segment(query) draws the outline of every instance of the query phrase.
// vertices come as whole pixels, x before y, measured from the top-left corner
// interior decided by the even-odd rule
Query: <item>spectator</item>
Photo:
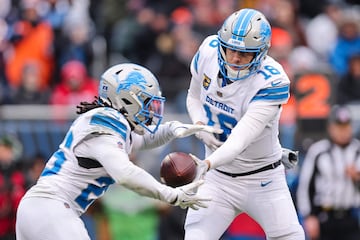
[[[92,44],[93,34],[92,23],[89,18],[83,17],[68,16],[65,21],[60,36],[61,42],[57,41],[56,51],[57,61],[57,67],[61,68],[65,63],[72,60],[76,60],[82,62],[89,69],[91,65],[93,60],[93,53]]]
[[[25,177],[23,173],[18,169],[17,161],[21,153],[21,146],[19,142],[14,138],[6,136],[2,136],[0,139],[0,239],[5,240],[15,240],[15,222],[16,210],[19,203],[21,199],[25,192]]]
[[[64,23],[70,10],[71,4],[74,1],[64,0],[47,0],[41,2],[42,18],[50,24],[53,32],[53,39],[54,69],[51,74],[52,80],[52,86],[56,85],[57,76],[59,75],[61,64],[61,57],[62,53],[66,52],[65,47],[68,47],[68,43],[63,34]]]
[[[191,7],[194,19],[193,28],[194,31],[200,34],[202,38],[212,34],[218,30],[219,25],[221,25],[224,19],[234,11],[237,9],[231,9],[230,11],[226,11],[227,16],[220,16],[220,13],[225,14],[220,12],[220,7],[216,6],[216,1],[208,0],[194,0]]]
[[[340,104],[350,103],[355,102],[360,103],[360,91],[359,93],[360,85],[360,54],[351,57],[349,63],[348,70],[344,77],[341,78],[337,90],[337,98],[338,98],[337,102]]]
[[[305,32],[308,45],[315,51],[322,61],[327,61],[329,55],[336,43],[338,35],[338,25],[342,15],[342,9],[339,3],[330,1],[324,5],[322,13],[317,14],[314,18],[310,19],[308,23],[305,28]],[[318,37],[320,36],[327,36],[325,37]]]
[[[76,105],[83,101],[91,101],[97,94],[97,82],[88,75],[87,70],[84,64],[77,60],[71,60],[64,65],[61,70],[61,81],[55,88],[50,100],[51,104],[58,105]]]
[[[40,153],[38,153],[36,154],[28,160],[29,163],[26,169],[26,188],[28,189],[35,184],[38,179],[40,176],[45,166],[46,161],[47,159]]]
[[[161,55],[161,66],[157,73],[161,78],[160,83],[163,87],[163,92],[167,99],[175,103],[175,108],[180,112],[185,112],[185,101],[184,97],[187,91],[187,87],[189,84],[190,74],[188,67],[194,54],[195,54],[200,43],[200,38],[198,34],[192,30],[191,25],[193,19],[189,9],[185,8],[177,8],[172,14],[171,20],[173,25],[169,32],[165,34],[162,34],[158,37],[156,42],[158,50]]]
[[[294,46],[307,45],[305,35],[304,29],[299,17],[298,10],[298,6],[295,1],[283,0],[276,0],[272,5],[271,14],[268,18],[270,22],[273,27],[279,27],[286,30],[291,35]],[[261,4],[262,1],[258,1],[258,4]],[[260,10],[263,7],[259,6]]]
[[[294,42],[293,37],[290,33],[290,32],[283,28],[279,27],[273,27],[272,30],[271,48],[269,50],[269,55],[278,61],[284,66],[285,70],[288,74],[292,73],[291,69],[289,65],[289,61],[288,57],[293,49],[294,49]]]
[[[8,25],[4,19],[0,18],[0,104],[5,104],[9,102],[10,101],[9,86],[5,71],[5,57],[4,57],[6,50],[8,47],[8,43],[6,39],[6,35],[8,30]]]
[[[49,86],[51,78],[51,73],[53,69],[53,54],[52,50],[53,44],[53,32],[51,27],[47,22],[42,20],[37,9],[38,2],[35,0],[22,0],[21,2],[22,18],[14,23],[11,30],[12,34],[10,40],[12,44],[12,49],[7,51],[6,66],[6,74],[10,84],[10,86],[16,88],[20,86],[21,82],[21,75],[23,67],[29,59],[33,59],[39,62],[40,68],[40,87],[44,88]]]
[[[340,239],[347,240],[351,240],[360,239],[360,231],[357,213],[360,206],[360,193],[359,189],[360,177],[360,142],[353,137],[350,111],[344,106],[335,105],[332,109],[328,118],[327,132],[329,137],[314,143],[309,148],[304,160],[299,177],[299,184],[297,194],[297,199],[298,209],[300,213],[304,218],[304,229],[310,240],[336,240]]]
[[[360,54],[360,19],[360,15],[357,8],[345,11],[339,27],[339,33],[336,44],[331,52],[329,56],[329,62],[335,73],[340,77],[344,76],[346,73],[348,68],[348,64],[351,57],[356,54]]]
[[[297,1],[299,5],[299,9],[302,15],[308,18],[313,18],[315,17],[323,11],[324,7],[327,3],[328,2],[343,2],[342,0],[338,1],[320,0],[315,1],[309,0],[300,0],[302,1]]]
[[[290,54],[289,52],[288,59],[289,63],[292,70],[293,76],[301,75],[307,73],[319,72],[320,73],[325,73],[329,71],[329,67],[328,64],[323,61],[319,61],[319,59],[316,54],[314,50],[308,47],[304,46],[300,46],[293,48]]]
[[[160,53],[156,45],[157,38],[163,33],[167,32],[169,25],[169,20],[164,12],[165,10],[148,6],[137,10],[133,15],[135,16],[130,16],[117,22],[114,27],[111,36],[111,43],[110,47],[113,52],[118,53],[133,62],[149,66],[153,69],[155,68],[159,68],[158,59]],[[137,50],[141,48],[141,52]]]
[[[41,88],[40,63],[36,61],[29,61],[23,65],[21,77],[21,85],[15,89],[15,93],[12,97],[11,103],[16,104],[48,104],[50,96],[50,89],[46,87]]]

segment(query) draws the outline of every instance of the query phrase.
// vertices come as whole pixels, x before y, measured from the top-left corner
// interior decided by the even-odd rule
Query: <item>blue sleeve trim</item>
[[[108,116],[106,116],[97,114],[93,116],[92,117],[90,121],[90,125],[96,125],[105,127],[110,129],[113,130],[118,133],[122,136],[125,141],[126,139],[126,133],[127,129],[126,125]]]
[[[73,134],[71,131],[67,133],[65,140],[65,147],[69,149],[70,149],[71,145],[73,141]]]
[[[200,56],[200,52],[198,51],[194,57],[193,65],[196,72],[197,74],[198,72],[198,61]]]
[[[276,100],[285,100],[289,98],[289,85],[284,86],[262,89],[258,91],[251,101],[262,100],[267,100],[271,101]]]

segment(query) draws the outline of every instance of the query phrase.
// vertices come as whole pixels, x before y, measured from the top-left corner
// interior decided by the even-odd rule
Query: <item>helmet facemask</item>
[[[139,104],[139,110],[138,112],[134,114],[133,118],[135,123],[141,126],[142,128],[147,130],[151,133],[155,133],[157,130],[159,125],[160,125],[163,118],[163,114],[164,104],[165,99],[163,97],[155,96],[145,92],[139,92],[141,93],[137,94],[139,99],[144,99],[143,101],[139,101],[141,104],[141,108]],[[156,127],[154,128],[150,128],[148,127],[152,125]]]

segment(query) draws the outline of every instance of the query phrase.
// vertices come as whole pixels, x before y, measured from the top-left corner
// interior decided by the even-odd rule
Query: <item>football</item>
[[[160,173],[161,181],[167,185],[172,187],[176,187],[187,184],[193,181],[196,175],[196,171],[197,167],[194,161],[189,154],[182,152],[172,152],[165,156],[161,163],[160,169]]]

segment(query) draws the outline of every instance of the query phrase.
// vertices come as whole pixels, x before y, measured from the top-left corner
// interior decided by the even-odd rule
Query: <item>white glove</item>
[[[196,175],[194,179],[194,181],[203,179],[205,175],[209,168],[209,166],[205,161],[201,160],[194,155],[190,153],[189,155],[191,156],[197,166],[197,170]]]
[[[194,135],[211,149],[213,151],[214,151],[224,143],[220,141],[212,134],[214,133],[204,132],[198,132]],[[200,126],[202,126],[201,124]]]
[[[211,198],[200,197],[196,192],[197,188],[202,184],[205,182],[202,180],[198,180],[200,181],[195,181],[186,185],[179,187],[175,188],[176,193],[177,191],[177,196],[176,198],[171,204],[175,206],[179,206],[183,209],[190,207],[191,208],[195,210],[197,210],[200,208],[206,208],[208,207],[206,203],[204,203],[211,200]]]
[[[298,151],[294,151],[286,148],[282,148],[282,156],[281,160],[286,169],[291,169],[295,167],[298,163],[298,156],[299,152]]]
[[[170,130],[176,138],[182,138],[198,133],[202,132],[203,133],[212,133],[221,134],[224,130],[220,129],[205,125],[189,124],[185,124],[178,121],[170,121],[172,122],[168,122]]]

